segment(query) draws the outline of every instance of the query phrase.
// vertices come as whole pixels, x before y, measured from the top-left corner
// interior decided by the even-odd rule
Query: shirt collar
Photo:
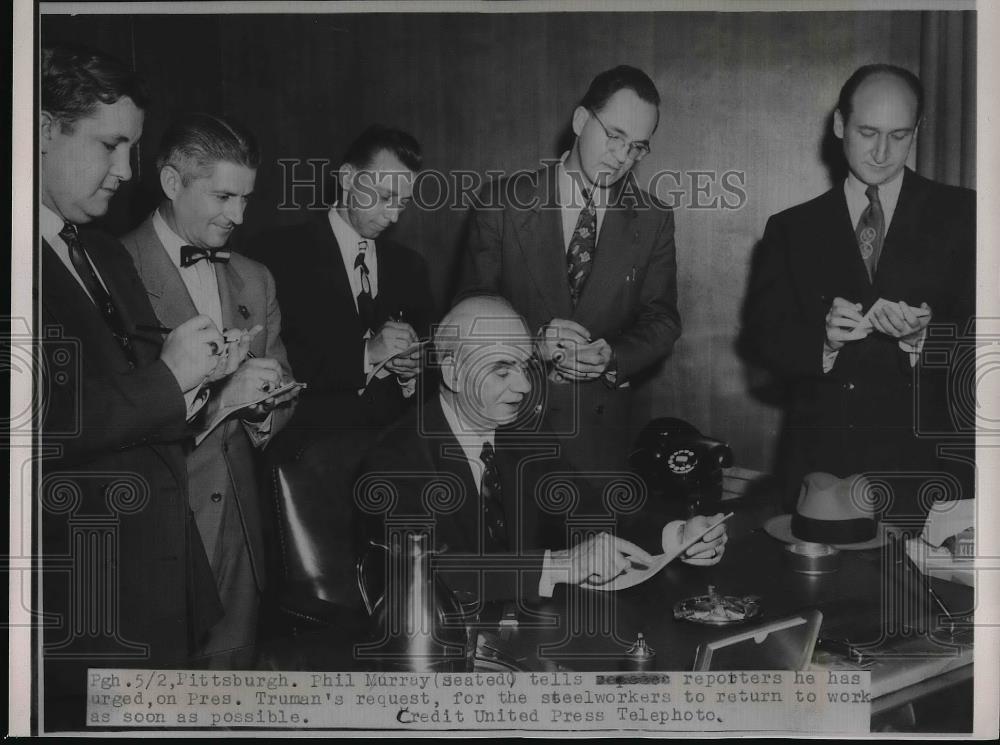
[[[329,211],[329,222],[342,253],[346,257],[353,261],[358,249],[359,242],[364,240],[368,242],[368,247],[367,251],[371,252],[375,246],[375,241],[363,237],[342,217],[337,209],[338,205],[334,204]]]
[[[557,197],[559,205],[564,208],[572,208],[577,211],[581,210],[586,202],[580,178],[574,178],[565,167],[565,163],[570,151],[565,151],[556,165],[557,191]],[[609,189],[595,188],[593,196],[595,207],[602,209],[606,206]]]
[[[64,226],[65,222],[62,218],[44,204],[40,204],[39,217],[39,230],[43,238],[51,245],[55,237],[56,239]]]
[[[491,430],[487,432],[474,432],[460,422],[459,418],[451,404],[443,395],[439,395],[442,410],[449,427],[463,449],[468,460],[475,463],[480,463],[480,458],[484,442],[488,442],[492,447],[495,439],[495,431]]]
[[[902,185],[905,168],[899,174],[890,181],[878,185],[878,191],[879,199],[886,213],[892,213],[898,200]],[[864,205],[868,203],[866,192],[868,186],[849,171],[845,184],[845,193],[847,197],[859,203],[863,200]]]

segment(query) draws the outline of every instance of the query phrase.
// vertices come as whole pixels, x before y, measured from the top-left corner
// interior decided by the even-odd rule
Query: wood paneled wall
[[[299,222],[308,210],[278,210],[286,185],[277,159],[337,159],[365,125],[375,121],[408,129],[423,143],[427,166],[446,172],[524,169],[557,154],[574,106],[595,73],[622,62],[644,68],[656,82],[664,101],[650,156],[640,166],[641,179],[663,170],[743,173],[746,200],[736,209],[694,208],[690,176],[680,181],[689,188],[676,209],[679,285],[684,334],[673,356],[641,391],[642,409],[637,424],[655,415],[679,416],[733,445],[738,466],[767,469],[780,425],[780,411],[757,393],[760,377],[741,362],[734,349],[750,257],[769,215],[828,189],[832,175],[823,150],[829,115],[843,80],[860,64],[883,60],[918,69],[921,19],[918,12],[808,13],[637,13],[336,15],[42,16],[42,41],[82,40],[129,60],[147,77],[156,102],[149,112],[139,158],[140,172],[107,219],[113,231],[129,229],[155,202],[157,188],[151,162],[154,147],[169,118],[183,111],[204,109],[236,115],[258,133],[265,155],[244,236],[269,225]],[[394,229],[396,237],[431,258],[435,297],[445,308],[466,215],[463,210],[444,208],[433,211],[408,210]],[[721,193],[718,180],[699,176],[713,196]],[[300,189],[295,195],[306,204],[310,194]]]

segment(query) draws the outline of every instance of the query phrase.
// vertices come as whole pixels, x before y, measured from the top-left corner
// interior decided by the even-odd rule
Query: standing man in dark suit
[[[178,326],[197,314],[208,315],[227,334],[249,329],[251,357],[245,360],[231,377],[220,383],[205,416],[214,417],[216,407],[239,406],[292,378],[281,337],[281,316],[271,275],[261,264],[226,249],[230,236],[243,221],[248,197],[252,193],[260,156],[254,136],[232,120],[207,114],[190,114],[174,122],[164,134],[156,159],[164,199],[158,209],[122,241],[131,255],[157,317],[168,327]],[[244,668],[253,663],[248,654],[255,641],[260,593],[265,585],[262,527],[254,449],[263,448],[291,416],[291,393],[234,411],[188,453],[189,498],[226,614],[199,643],[199,655],[213,655],[212,666]]]
[[[564,454],[574,467],[582,471],[624,469],[630,442],[631,381],[667,357],[681,331],[677,302],[673,213],[637,185],[632,169],[650,151],[649,140],[658,123],[660,97],[653,82],[640,70],[622,65],[598,75],[573,113],[574,144],[556,165],[496,182],[481,195],[481,204],[474,210],[460,293],[495,292],[507,298],[539,335],[543,358],[552,366],[546,411],[547,424],[563,439]]]
[[[949,428],[947,371],[920,359],[923,346],[941,334],[964,335],[975,307],[975,199],[972,191],[928,181],[904,167],[921,119],[924,98],[920,82],[909,70],[887,65],[871,65],[858,69],[843,86],[834,116],[834,134],[841,140],[850,174],[824,195],[772,217],[768,222],[748,289],[743,343],[748,355],[788,382],[790,393],[783,467],[788,497],[797,492],[805,473],[824,470],[843,478],[857,472],[901,474],[888,480],[893,490],[889,513],[921,517],[929,505],[918,503],[917,495],[927,475],[955,468],[936,455],[937,436]],[[933,428],[935,437],[921,437],[918,428]],[[940,496],[959,496],[955,488]]]
[[[41,538],[38,579],[47,623],[43,626],[41,655],[45,729],[83,727],[88,667],[174,667],[186,664],[192,639],[211,625],[221,612],[205,553],[190,512],[182,442],[191,437],[187,421],[201,403],[201,386],[229,372],[242,356],[236,347],[227,345],[212,319],[199,315],[180,325],[163,340],[137,332],[137,326],[158,324],[129,256],[117,241],[100,231],[79,229],[105,213],[117,188],[131,177],[130,151],[140,137],[147,98],[142,82],[117,60],[83,48],[56,47],[42,49],[39,130],[39,225],[38,324],[45,384],[39,423],[43,456],[38,483]]]
[[[366,534],[378,544],[386,540],[388,525],[431,531],[446,585],[481,600],[548,597],[556,584],[605,583],[630,568],[629,558],[644,564],[652,559],[644,549],[608,531],[574,542],[567,530],[567,513],[573,512],[560,487],[544,480],[555,475],[563,484],[574,475],[550,442],[518,433],[516,427],[532,387],[528,367],[535,343],[521,316],[501,297],[472,295],[459,302],[435,328],[435,355],[442,372],[439,391],[390,428],[366,457],[355,492],[357,507],[368,516]],[[726,540],[725,526],[718,526],[685,552],[682,560],[697,565],[711,565],[720,561]],[[707,527],[711,518],[700,516],[686,522],[670,521],[655,538],[665,552],[683,545],[684,537]],[[608,529],[614,531],[618,515],[608,515]]]
[[[428,332],[432,309],[427,268],[422,256],[381,236],[411,201],[414,180],[423,163],[417,140],[403,131],[372,125],[349,147],[339,171],[340,199],[321,217],[302,225],[265,232],[256,239],[248,253],[266,265],[274,275],[286,330],[284,336],[290,362],[299,380],[309,384],[288,431],[298,440],[308,441],[329,433],[340,433],[353,451],[401,414],[414,393],[420,369],[418,352],[390,359],[411,347]],[[368,375],[385,362],[367,387]]]

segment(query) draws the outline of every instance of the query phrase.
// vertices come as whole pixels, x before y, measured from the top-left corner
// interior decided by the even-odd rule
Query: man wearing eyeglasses
[[[506,297],[539,335],[541,355],[551,369],[545,411],[546,422],[562,440],[564,456],[579,470],[590,472],[624,469],[631,436],[630,426],[631,381],[648,372],[669,354],[681,330],[677,302],[673,213],[638,185],[632,169],[647,154],[659,117],[659,94],[649,76],[634,67],[620,66],[597,75],[571,117],[575,141],[559,161],[531,174],[516,174],[487,186],[474,210],[459,295],[490,291]]]

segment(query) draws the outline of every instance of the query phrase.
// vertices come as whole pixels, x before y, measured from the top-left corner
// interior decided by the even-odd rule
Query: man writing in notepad
[[[200,113],[181,116],[165,132],[156,158],[164,198],[157,210],[134,231],[123,238],[159,320],[171,328],[200,313],[212,318],[218,327],[245,340],[251,353],[206,405],[206,423],[214,420],[218,407],[234,410],[186,455],[191,504],[226,614],[198,643],[198,652],[219,667],[244,667],[252,662],[249,651],[255,641],[259,598],[264,587],[262,519],[254,450],[263,448],[290,418],[295,390],[251,404],[292,378],[281,336],[281,318],[273,280],[265,266],[228,250],[231,234],[242,223],[247,201],[254,187],[259,154],[253,135],[231,119]]]
[[[921,118],[924,94],[919,80],[909,71],[889,65],[870,65],[857,70],[843,86],[833,120],[834,135],[841,140],[849,172],[845,181],[820,197],[772,217],[767,225],[748,291],[743,339],[747,353],[790,385],[790,399],[783,461],[787,498],[796,494],[806,472],[825,471],[843,477],[859,472],[886,477],[892,491],[888,512],[920,519],[929,506],[920,496],[922,479],[930,472],[963,472],[938,446],[946,435],[950,444],[961,439],[955,429],[948,387],[958,380],[934,357],[920,358],[925,346],[946,334],[958,341],[968,332],[975,305],[975,193],[924,179],[905,167]],[[947,479],[955,488],[937,497],[968,497],[958,480]],[[950,355],[962,349],[953,343],[946,351]]]

